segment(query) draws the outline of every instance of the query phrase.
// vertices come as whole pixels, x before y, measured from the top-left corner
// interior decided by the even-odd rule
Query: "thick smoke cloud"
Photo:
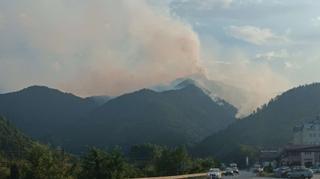
[[[14,31],[12,37],[6,41],[15,40],[14,44],[4,50],[10,55],[13,53],[17,54],[13,60],[20,64],[32,64],[31,70],[23,73],[34,71],[36,78],[26,78],[25,74],[18,75],[20,80],[14,79],[18,84],[33,83],[42,81],[69,91],[82,95],[104,94],[115,95],[164,82],[202,71],[199,65],[200,44],[197,36],[188,25],[170,16],[169,12],[161,8],[155,9],[144,0],[134,1],[127,0],[113,1],[102,1],[98,0],[90,1],[40,1],[32,0],[21,4],[7,3],[3,9],[10,9],[2,15],[5,23],[2,33],[3,38]],[[1,60],[6,62],[18,68],[11,60],[2,58]],[[19,45],[24,49],[15,49]]]
[[[8,0],[0,2],[0,88],[6,90],[16,89],[35,84],[47,85],[83,96],[96,95],[117,95],[143,88],[169,82],[179,78],[196,74],[201,74],[211,79],[242,88],[254,91],[246,102],[241,102],[232,94],[222,92],[221,96],[239,107],[242,113],[246,113],[267,100],[270,96],[270,89],[283,90],[282,82],[287,82],[267,68],[259,66],[258,68],[235,63],[227,66],[217,65],[214,58],[205,60],[210,64],[204,63],[200,42],[197,35],[188,24],[171,14],[165,4],[155,7],[143,0],[136,1],[128,0],[94,0],[90,1],[78,0],[67,1],[63,0],[30,0],[17,3]]]
[[[217,96],[224,99],[234,105],[238,108],[238,117],[242,117],[247,115],[254,111],[258,107],[269,101],[272,97],[273,98],[286,90],[291,86],[287,79],[276,73],[266,64],[258,64],[247,61],[240,55],[235,54],[231,63],[215,63],[206,65],[212,70],[208,70],[208,76],[217,81],[222,83],[222,90],[218,92]]]

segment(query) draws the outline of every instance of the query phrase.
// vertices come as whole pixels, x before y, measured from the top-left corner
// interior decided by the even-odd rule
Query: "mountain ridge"
[[[89,98],[81,98],[69,93],[65,93],[58,90],[47,87],[39,86],[32,86],[19,91],[0,95],[0,113],[6,116],[19,128],[24,132],[32,137],[44,143],[49,143],[77,150],[86,145],[100,145],[104,147],[112,145],[118,145],[129,146],[135,142],[139,143],[150,142],[172,145],[189,144],[199,141],[212,132],[224,128],[235,120],[234,116],[236,112],[236,108],[231,105],[214,101],[201,89],[193,84],[190,84],[180,89],[158,92],[148,89],[143,89],[129,93],[110,99],[105,103],[96,104]],[[154,133],[154,135],[148,135],[148,133]]]
[[[250,115],[234,123],[224,130],[218,132],[208,137],[194,147],[194,152],[195,152],[201,155],[213,155],[223,159],[228,158],[231,152],[241,145],[245,145],[255,147],[281,147],[291,142],[293,135],[293,127],[298,124],[307,121],[310,116],[316,117],[315,116],[319,115],[320,109],[320,83],[312,83],[314,84],[305,85],[293,88],[274,98]]]
[[[119,145],[124,147],[139,143],[153,143],[172,146],[177,145],[189,144],[199,140],[214,131],[224,128],[235,120],[234,116],[236,111],[235,109],[231,112],[217,104],[199,88],[193,85],[190,85],[182,89],[158,92],[148,89],[143,89],[112,99],[105,104],[96,109],[87,116],[86,120],[82,120],[82,126],[78,129],[86,129],[81,131],[86,134],[90,134],[97,137],[81,136],[82,141],[87,141],[84,145],[91,145],[99,143],[100,140],[106,143],[101,146]]]

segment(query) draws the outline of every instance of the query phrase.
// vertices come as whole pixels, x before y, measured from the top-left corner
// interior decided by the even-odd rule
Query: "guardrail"
[[[190,178],[203,177],[207,176],[207,173],[200,173],[196,174],[190,174],[184,175],[172,176],[168,176],[154,177],[138,178],[133,178],[136,179],[183,179]]]

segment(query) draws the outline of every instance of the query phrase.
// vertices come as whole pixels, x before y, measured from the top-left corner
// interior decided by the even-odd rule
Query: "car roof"
[[[211,168],[210,171],[215,170],[221,170],[218,168]]]

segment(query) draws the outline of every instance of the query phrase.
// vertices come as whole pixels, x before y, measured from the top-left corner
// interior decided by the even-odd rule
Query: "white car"
[[[221,179],[222,178],[222,174],[219,168],[211,168],[208,173],[208,178],[211,179]]]

